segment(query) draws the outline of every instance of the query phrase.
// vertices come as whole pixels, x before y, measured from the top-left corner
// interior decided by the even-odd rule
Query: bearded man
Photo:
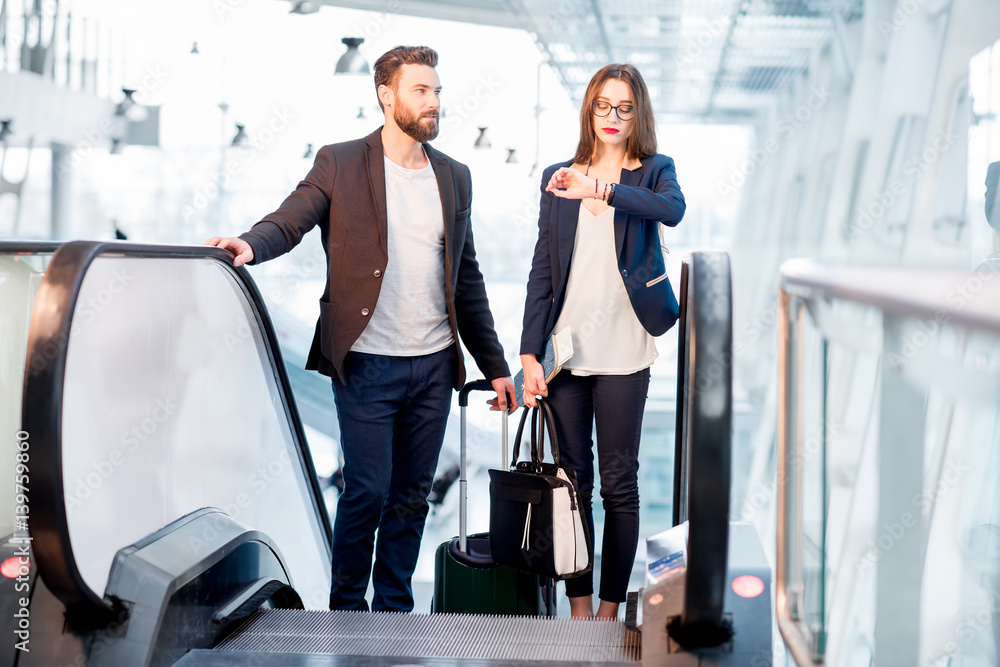
[[[312,169],[278,208],[239,237],[211,238],[205,243],[235,252],[234,266],[263,262],[290,251],[313,226],[319,226],[328,265],[328,279],[306,368],[331,377],[340,426],[345,489],[338,501],[334,523],[330,609],[367,611],[366,591],[370,577],[374,588],[372,611],[412,611],[412,580],[428,508],[427,501],[444,436],[453,390],[462,387],[466,376],[459,338],[498,394],[491,402],[498,411],[516,407],[514,388],[495,329],[470,229],[471,181],[469,169],[426,144],[438,134],[441,85],[436,70],[438,54],[431,48],[399,46],[382,55],[375,64],[374,80],[385,124],[367,137],[319,149]]]

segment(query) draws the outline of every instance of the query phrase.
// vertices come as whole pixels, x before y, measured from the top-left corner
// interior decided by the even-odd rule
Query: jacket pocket
[[[651,287],[664,280],[667,279],[667,273],[665,272],[664,274],[647,282],[645,287]]]

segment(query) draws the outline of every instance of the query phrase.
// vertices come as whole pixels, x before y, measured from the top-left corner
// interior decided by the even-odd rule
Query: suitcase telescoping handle
[[[467,432],[467,421],[466,417],[469,395],[472,391],[493,391],[493,387],[490,381],[484,379],[469,382],[463,386],[459,393],[460,419],[460,476],[459,480],[460,502],[460,515],[459,548],[464,554],[467,550],[467,463],[466,454]],[[507,456],[508,426],[506,414],[501,414],[501,431],[502,445],[501,470],[506,462]]]

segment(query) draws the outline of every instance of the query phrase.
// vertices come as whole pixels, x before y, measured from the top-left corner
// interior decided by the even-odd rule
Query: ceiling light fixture
[[[335,69],[335,74],[346,74],[369,75],[370,71],[368,63],[360,52],[358,48],[365,40],[361,37],[346,37],[341,40],[347,47],[347,50],[340,58],[336,64]]]
[[[136,89],[122,88],[122,91],[125,97],[115,108],[115,116],[119,117],[123,117],[132,122],[140,122],[145,121],[148,117],[148,112],[142,105],[135,101],[134,96]]]
[[[289,13],[304,15],[311,14],[318,12],[320,8],[318,4],[304,0],[298,0],[294,2]]]
[[[234,147],[245,147],[249,142],[249,138],[245,131],[245,126],[236,122],[237,133],[230,144]]]
[[[478,127],[479,133],[480,133],[474,143],[474,148],[479,149],[487,149],[491,148],[491,143],[489,139],[486,135],[487,127]]]

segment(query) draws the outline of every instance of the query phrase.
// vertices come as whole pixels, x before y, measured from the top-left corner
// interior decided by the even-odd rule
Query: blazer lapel
[[[388,236],[384,152],[381,139],[381,127],[367,137],[367,144],[366,159],[370,184],[378,219],[381,244],[387,254],[387,240]]]
[[[452,173],[448,160],[429,145],[424,143],[425,149],[436,178],[442,206],[442,212],[446,246],[449,255],[459,252],[454,248],[456,209],[455,194]]]
[[[616,209],[614,215],[614,227],[615,235],[616,257],[621,257],[627,225],[628,213],[621,209]],[[620,177],[620,184],[634,187],[639,185],[641,181],[643,172],[643,166],[634,170],[622,169]]]
[[[581,200],[571,199],[558,199],[559,204],[558,225],[558,238],[560,269],[560,275],[564,283],[568,276],[569,266],[573,251],[580,212]]]

